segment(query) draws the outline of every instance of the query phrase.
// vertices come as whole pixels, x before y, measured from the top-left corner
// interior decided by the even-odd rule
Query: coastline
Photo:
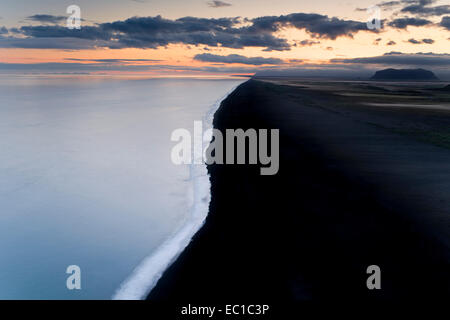
[[[189,165],[189,172],[191,183],[189,193],[190,216],[187,222],[180,227],[175,233],[160,245],[157,250],[144,259],[123,282],[113,295],[112,300],[142,300],[147,296],[157,283],[167,268],[170,267],[188,245],[192,238],[203,225],[208,213],[211,195],[211,186],[207,169],[205,164],[201,165],[193,163]],[[215,102],[204,116],[202,120],[205,131],[206,130],[213,127],[213,117],[223,100],[232,92],[237,88],[233,88],[226,94]],[[197,157],[200,155],[193,155]]]
[[[418,300],[441,299],[448,295],[449,238],[448,225],[449,206],[444,193],[449,188],[447,176],[450,168],[450,151],[356,120],[344,113],[356,114],[327,109],[322,106],[333,102],[334,97],[308,90],[250,80],[240,86],[222,102],[214,117],[214,128],[221,130],[232,128],[280,128],[280,170],[277,176],[260,176],[258,167],[246,165],[212,165],[208,167],[211,176],[212,198],[205,223],[175,262],[169,267],[148,296],[148,300],[190,302],[256,301],[283,302],[297,300]],[[365,285],[367,265],[378,264],[383,272],[383,290],[368,291]]]

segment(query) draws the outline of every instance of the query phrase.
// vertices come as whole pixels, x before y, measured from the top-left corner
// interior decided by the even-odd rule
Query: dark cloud
[[[418,16],[439,16],[450,13],[450,5],[443,5],[431,7],[431,5],[437,1],[433,0],[404,0],[403,2],[408,5],[400,10],[400,12],[405,13],[414,14]]]
[[[439,66],[445,68],[450,64],[450,54],[421,53],[409,54],[398,52],[392,52],[379,56],[362,58],[342,59],[333,59],[330,61],[335,63],[358,64],[364,64],[387,65],[396,65],[421,66]]]
[[[366,31],[377,32],[377,30],[369,30],[367,27],[367,23],[350,20],[345,20],[334,17],[331,18],[325,15],[304,13],[294,13],[289,15],[260,17],[252,20],[253,24],[250,28],[254,30],[258,30],[268,32],[275,32],[284,27],[293,27],[299,29],[303,29],[314,37],[317,38],[331,39],[333,40],[339,37],[353,37],[354,33],[361,31]]]
[[[72,38],[69,37],[67,38],[62,37],[57,39],[53,38],[16,38],[10,37],[8,38],[0,38],[0,48],[13,48],[36,49],[51,49],[74,50],[91,49],[97,46],[101,47],[106,46],[105,42],[102,46],[100,43],[102,42],[92,40]]]
[[[443,17],[440,23],[440,27],[441,26],[447,29],[448,30],[450,30],[450,16],[445,16],[447,17]]]
[[[376,5],[384,10],[390,10],[394,7],[396,7],[402,4],[402,1],[387,1],[379,3]],[[356,11],[367,11],[367,8],[357,8]]]
[[[435,41],[432,39],[422,39],[422,42],[426,44],[433,44]]]
[[[0,43],[1,47],[12,47],[16,44],[20,47],[30,47],[35,44],[39,48],[44,48],[50,38],[54,38],[58,41],[63,38],[70,38],[91,40],[92,48],[100,47],[117,48],[156,48],[170,44],[205,45],[211,47],[222,47],[240,49],[247,47],[262,47],[266,51],[277,51],[290,50],[292,45],[285,39],[278,36],[277,32],[285,28],[295,28],[304,30],[314,38],[333,39],[340,37],[351,37],[358,32],[379,32],[368,29],[366,23],[350,20],[345,20],[318,14],[295,13],[281,16],[268,16],[252,19],[230,18],[209,19],[205,18],[186,17],[173,20],[160,17],[134,17],[124,20],[85,26],[80,29],[69,29],[63,26],[55,25],[23,26],[17,31],[29,38],[18,37],[9,43]],[[43,44],[39,44],[37,39],[45,39]],[[55,44],[50,44],[51,49],[59,46]],[[83,48],[89,43],[84,41]],[[29,40],[29,44],[25,44]]]
[[[232,5],[233,4],[231,4],[223,1],[215,0],[214,1],[210,1],[208,2],[208,6],[212,7],[213,8],[228,7]]]
[[[7,34],[8,33],[8,29],[6,27],[2,26],[1,28],[0,26],[0,34]]]
[[[402,1],[387,1],[377,4],[380,7],[384,9],[390,9],[394,7],[396,7],[402,4]]]
[[[206,54],[197,54],[193,59],[204,62],[227,63],[227,64],[234,63],[244,64],[251,65],[277,65],[284,64],[283,60],[276,58],[252,57],[247,57],[240,55],[235,54],[231,54],[226,56],[223,56],[205,53]]]
[[[433,23],[430,21],[425,19],[417,18],[398,18],[388,23],[389,26],[394,27],[400,29],[405,29],[409,26],[423,26],[430,25]]]
[[[415,39],[412,38],[407,41],[413,44],[419,44],[422,42]]]
[[[290,46],[286,39],[278,38],[270,33],[266,32],[255,32],[248,28],[241,28],[237,26],[242,22],[240,18],[229,18],[211,19],[190,17],[186,17],[175,20],[165,19],[160,16],[154,17],[134,17],[126,20],[100,24],[92,30],[88,30],[86,36],[81,33],[73,33],[73,37],[81,37],[85,38],[92,35],[95,38],[101,40],[108,40],[108,47],[113,48],[125,48],[129,47],[138,48],[156,48],[172,44],[205,45],[213,47],[221,46],[223,47],[241,49],[245,47],[265,47],[267,51],[278,50],[278,51],[289,50]],[[63,34],[68,31],[57,30]]]
[[[79,29],[70,29],[64,26],[51,26],[42,25],[38,26],[24,26],[19,29],[22,34],[29,37],[34,38],[74,38],[94,40],[102,40],[107,41],[111,39],[111,34],[95,26],[84,26]]]
[[[11,33],[20,33],[20,30],[18,28],[12,27],[14,28],[10,28],[9,31]]]
[[[417,40],[412,38],[407,41],[413,44],[433,44],[435,41],[432,39],[427,39]]]
[[[67,17],[63,16],[57,16],[46,14],[37,14],[35,15],[29,16],[24,20],[27,20],[41,23],[58,24],[67,20]]]
[[[414,26],[418,27],[435,25],[433,24],[435,23],[423,17],[440,16],[450,13],[450,5],[445,5],[433,6],[438,0],[395,0],[393,1],[386,1],[378,3],[377,6],[385,10],[391,11],[394,10],[393,16],[404,15],[402,17],[391,20],[388,24],[388,26],[399,29],[405,29],[409,26]],[[408,17],[404,16],[405,14],[412,15]],[[357,9],[358,11],[362,11],[364,9]]]
[[[450,5],[441,5],[443,6],[432,7],[428,8],[419,6],[413,6],[407,7],[401,10],[403,12],[413,13],[418,15],[421,16],[439,16],[443,15],[448,14],[450,13]]]
[[[386,11],[389,11],[399,9],[396,13],[411,14],[418,16],[439,16],[450,13],[450,5],[431,6],[438,1],[436,0],[399,0],[395,1],[384,1],[376,5]],[[359,8],[358,7],[357,11],[364,11],[367,9]]]
[[[305,39],[305,40],[300,41],[296,42],[298,44],[296,45],[305,46],[311,46],[316,44],[320,44],[320,41],[317,41]]]

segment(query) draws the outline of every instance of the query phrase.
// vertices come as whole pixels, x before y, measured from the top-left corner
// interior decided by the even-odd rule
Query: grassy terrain
[[[441,147],[450,148],[450,87],[444,83],[393,83],[371,82],[329,81],[291,79],[262,79],[265,83],[265,89],[276,94],[288,96],[302,106],[320,107],[334,113],[338,113],[356,120],[387,129],[398,134],[407,135],[415,139]],[[292,86],[297,89],[298,94],[292,92]]]

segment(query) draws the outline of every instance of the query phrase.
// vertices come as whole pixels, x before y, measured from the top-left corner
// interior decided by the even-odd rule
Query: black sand
[[[215,115],[214,126],[222,130],[229,128],[280,128],[280,172],[274,176],[259,176],[259,166],[235,165],[213,165],[209,167],[212,185],[212,200],[208,218],[189,246],[166,272],[148,297],[152,300],[194,303],[248,301],[259,303],[299,300],[321,301],[326,300],[411,300],[448,299],[449,287],[448,269],[450,169],[450,150],[358,120],[350,110],[326,109],[336,101],[332,94],[250,80],[242,85],[225,100]],[[368,290],[366,286],[366,268],[373,263],[381,267],[382,290]]]

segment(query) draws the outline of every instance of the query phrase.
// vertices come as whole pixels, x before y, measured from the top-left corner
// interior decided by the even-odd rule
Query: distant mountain
[[[387,69],[381,70],[376,72],[374,76],[371,77],[371,80],[392,81],[433,81],[439,80],[433,72],[427,70],[421,69],[395,69],[389,68],[391,69]]]

